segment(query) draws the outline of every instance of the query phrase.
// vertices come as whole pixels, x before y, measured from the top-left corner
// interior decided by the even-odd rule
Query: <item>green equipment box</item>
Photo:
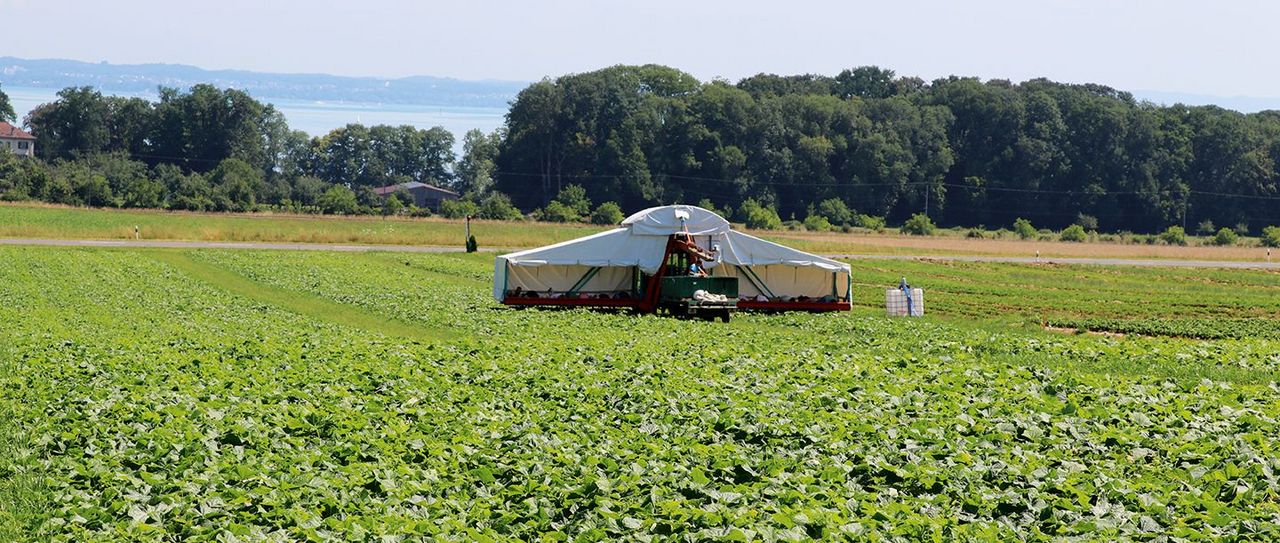
[[[704,290],[709,293],[723,295],[736,302],[739,293],[738,286],[738,279],[734,277],[710,277],[678,276],[676,277],[663,277],[661,287],[661,299],[665,301],[691,299],[696,290]]]

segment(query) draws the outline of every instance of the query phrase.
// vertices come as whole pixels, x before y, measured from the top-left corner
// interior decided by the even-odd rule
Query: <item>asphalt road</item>
[[[462,247],[426,246],[325,244],[263,242],[225,242],[146,240],[77,240],[55,239],[16,238],[12,239],[0,239],[0,245],[15,245],[91,247],[215,249],[300,250],[355,252],[381,251],[415,253],[451,253],[464,252]],[[1277,262],[1150,259],[1082,258],[978,256],[895,255],[871,255],[841,254],[827,256],[831,258],[850,260],[926,260],[1036,264],[1052,264],[1197,268],[1280,269],[1280,254]],[[500,252],[500,249],[482,248],[482,252]]]

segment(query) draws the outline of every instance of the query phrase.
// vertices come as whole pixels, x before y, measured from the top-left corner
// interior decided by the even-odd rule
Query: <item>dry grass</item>
[[[269,242],[461,246],[465,228],[461,221],[432,218],[339,217],[277,213],[206,213],[74,208],[54,204],[0,204],[0,238],[103,239],[132,239],[137,225],[143,239],[202,241]],[[1266,260],[1266,248],[1256,247],[1179,246],[980,239],[963,238],[951,231],[941,231],[939,236],[923,237],[893,234],[748,231],[754,235],[820,254],[858,254],[1012,256],[1074,257],[1260,261]],[[604,227],[581,224],[557,224],[522,222],[473,221],[473,231],[482,247],[511,248],[533,247],[600,232]]]
[[[1242,247],[1147,245],[1096,242],[1078,243],[1047,241],[976,239],[953,237],[927,237],[885,234],[856,234],[801,232],[772,233],[752,232],[801,249],[828,254],[878,254],[1006,256],[1031,257],[1039,253],[1042,257],[1080,258],[1180,259],[1189,260],[1250,261],[1265,261],[1267,249],[1260,247]],[[1273,250],[1275,259],[1280,260],[1280,251]]]

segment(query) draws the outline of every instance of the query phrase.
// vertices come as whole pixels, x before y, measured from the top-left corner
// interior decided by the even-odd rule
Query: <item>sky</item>
[[[400,0],[222,0],[215,2],[155,0],[0,0],[0,26],[6,30],[0,55],[125,63],[182,63],[204,68],[389,77],[420,75],[528,81],[622,63],[660,63],[682,69],[704,80],[719,78],[734,80],[760,72],[835,74],[845,68],[872,64],[929,79],[955,74],[1020,81],[1040,76],[1063,82],[1095,82],[1126,90],[1146,90],[1228,96],[1280,96],[1280,2],[1152,0],[888,1],[634,0],[466,0],[447,2]]]

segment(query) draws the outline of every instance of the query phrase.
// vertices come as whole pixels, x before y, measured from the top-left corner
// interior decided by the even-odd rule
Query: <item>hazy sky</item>
[[[404,0],[221,0],[213,3],[170,0],[0,0],[0,24],[6,32],[0,55],[130,63],[158,62],[191,64],[203,67],[390,77],[418,75],[527,80],[625,63],[662,63],[686,70],[703,79],[722,77],[732,80],[759,72],[834,74],[846,67],[873,64],[928,79],[953,74],[1021,80],[1042,76],[1066,82],[1097,82],[1128,90],[1153,90],[1233,96],[1280,96],[1280,3],[1260,1],[1068,1],[1064,0],[869,2],[812,1],[526,0],[429,2]]]

